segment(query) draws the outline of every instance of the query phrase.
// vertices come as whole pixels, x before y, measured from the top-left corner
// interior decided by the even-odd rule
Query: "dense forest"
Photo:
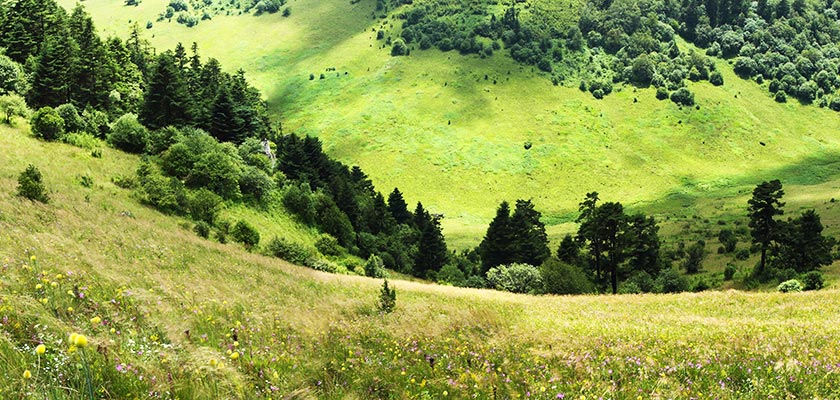
[[[551,250],[541,214],[530,200],[502,201],[478,248],[450,253],[439,225],[442,214],[431,213],[420,202],[410,209],[401,192],[396,187],[385,197],[361,169],[330,159],[317,138],[283,132],[282,125],[271,120],[261,94],[247,83],[244,72],[225,73],[217,60],[201,58],[194,43],[189,50],[182,46],[156,54],[135,24],[128,39],[100,38],[83,6],[78,5],[68,14],[51,0],[19,0],[0,4],[0,106],[9,124],[18,116],[29,116],[33,135],[48,140],[89,147],[94,157],[102,156],[95,144],[104,139],[110,146],[143,156],[135,176],[114,176],[114,184],[132,190],[140,201],[168,214],[179,215],[193,220],[195,234],[224,243],[232,239],[247,248],[324,271],[355,271],[374,277],[385,277],[385,268],[433,281],[460,286],[490,287],[518,293],[670,292],[708,289],[711,282],[686,277],[701,271],[707,244],[702,241],[686,246],[681,241],[675,250],[662,245],[657,220],[644,214],[628,214],[620,202],[601,202],[597,192],[588,193],[580,204],[576,235],[567,235],[556,250]],[[708,47],[710,54],[731,57],[741,53],[734,66],[742,74],[745,61],[774,52],[781,47],[767,46],[762,54],[749,38],[736,46],[729,43],[730,36],[743,34],[733,26],[758,18],[779,27],[799,21],[813,9],[801,4],[761,6],[758,9],[732,4],[675,5],[617,2],[585,5],[579,23],[548,39],[518,16],[518,5],[509,6],[502,17],[482,13],[484,2],[472,2],[462,10],[418,4],[399,15],[406,19],[398,41],[492,56],[500,41],[518,59],[550,72],[569,52],[583,54],[603,50],[614,57],[609,74],[581,84],[596,97],[608,94],[613,82],[664,85],[675,102],[692,104],[692,95],[683,86],[685,77],[718,81],[713,62],[694,52],[684,53],[677,48],[676,33]],[[777,181],[760,183],[749,204],[749,232],[721,229],[719,253],[746,260],[751,253],[761,253],[760,263],[742,279],[747,287],[773,280],[803,279],[810,290],[823,286],[818,269],[833,260],[834,239],[824,237],[819,216],[812,210],[787,221],[777,219],[782,214],[782,184]],[[785,63],[779,70],[753,71],[744,75],[761,79],[765,71],[771,87],[787,94],[788,64],[801,74],[794,81],[819,87],[814,98],[824,99],[835,89],[836,68],[832,35],[820,36],[819,23],[805,34],[802,52],[795,64]],[[258,210],[283,209],[321,233],[314,250],[280,236],[261,241],[260,233],[247,220],[229,221],[218,217],[223,206],[245,204]],[[439,21],[469,9],[474,31],[461,31]],[[38,187],[39,175],[35,167],[20,175],[23,188]],[[49,201],[38,190],[22,189],[22,194],[39,201]],[[686,25],[687,9],[701,10],[695,25]],[[750,235],[751,248],[736,250],[738,239]],[[722,280],[732,280],[735,267],[727,267]],[[833,81],[815,78],[830,75]],[[750,57],[743,50],[752,46]]]
[[[669,98],[679,104],[693,105],[693,95],[686,87],[686,80],[725,84],[709,56],[725,58],[732,63],[737,74],[766,86],[778,102],[786,102],[788,97],[840,111],[838,68],[840,64],[838,12],[840,3],[833,1],[779,1],[690,0],[610,1],[588,0],[579,5],[534,1],[506,3],[476,0],[457,5],[441,0],[407,2],[395,0],[379,4],[384,9],[395,9],[402,24],[391,30],[384,23],[377,36],[392,45],[394,55],[403,55],[402,48],[437,49],[489,57],[502,50],[521,63],[534,66],[550,76],[555,84],[568,83],[589,91],[597,98],[610,94],[616,82],[657,88],[657,99]],[[705,54],[680,48],[678,36],[705,50]]]

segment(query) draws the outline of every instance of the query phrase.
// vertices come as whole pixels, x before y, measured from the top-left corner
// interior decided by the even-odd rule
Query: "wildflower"
[[[101,318],[98,316],[94,316],[96,317],[91,318],[90,322],[94,325],[97,325],[101,323]]]
[[[230,356],[231,359],[234,360],[238,359],[239,357],[239,352],[233,352]]]
[[[88,344],[88,339],[83,335],[75,333],[71,334],[70,339],[71,343],[77,347],[84,347]]]
[[[42,355],[45,353],[46,349],[45,345],[43,344],[39,344],[35,349],[36,354],[41,355]]]
[[[47,298],[43,298],[39,301],[43,304],[47,304],[48,300]]]
[[[448,396],[448,391],[444,390],[442,393],[442,395],[445,396],[443,397]]]
[[[68,307],[67,310],[70,314],[71,313],[74,311],[74,308],[72,307]]]
[[[42,287],[42,284],[38,283],[40,284],[38,284],[35,286],[36,290],[38,290],[42,289],[43,285]]]
[[[116,333],[116,329],[115,328],[111,328],[110,331],[110,333],[114,334]]]
[[[214,358],[209,361],[210,366],[215,367],[219,366],[218,365],[218,360]]]
[[[233,344],[234,347],[238,347],[239,346],[239,342],[238,341],[234,341]]]
[[[74,332],[75,333],[71,333],[69,337],[69,343],[71,344],[75,344],[76,339],[78,336],[78,334]]]
[[[29,370],[25,370],[23,374],[23,378],[26,379],[30,379],[32,375],[30,371]]]

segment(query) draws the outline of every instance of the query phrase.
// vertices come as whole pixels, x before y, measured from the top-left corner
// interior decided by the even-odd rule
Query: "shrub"
[[[189,196],[188,209],[191,217],[195,220],[205,222],[208,224],[213,224],[219,212],[223,202],[222,198],[209,190],[203,188],[196,191]]]
[[[539,271],[542,282],[542,290],[545,293],[558,294],[575,294],[590,293],[594,291],[594,285],[583,271],[578,267],[561,261],[552,257],[547,260],[540,266]]]
[[[669,98],[669,94],[668,90],[664,87],[658,87],[656,90],[656,98],[660,100],[664,100]]]
[[[670,98],[674,103],[688,106],[692,106],[695,102],[693,93],[683,86],[671,94]]]
[[[234,241],[241,243],[249,250],[257,246],[260,240],[260,234],[255,228],[246,221],[241,220],[236,223],[231,231],[231,235]]]
[[[664,293],[676,293],[688,290],[688,281],[679,271],[674,268],[667,268],[662,270],[657,278],[656,283],[659,292]]]
[[[378,278],[384,278],[386,275],[386,273],[383,262],[381,258],[375,255],[371,255],[365,263],[364,266],[365,275],[369,277]]]
[[[243,172],[239,179],[239,187],[242,194],[251,198],[258,202],[262,201],[265,197],[274,187],[274,181],[262,170],[258,168],[250,166],[243,168]]]
[[[822,273],[818,271],[810,271],[802,276],[802,280],[804,284],[804,290],[821,290],[824,286],[824,279]]]
[[[269,255],[280,258],[297,265],[305,265],[312,255],[311,252],[301,245],[289,241],[283,238],[275,237],[267,245],[266,250]]]
[[[227,238],[230,233],[231,228],[230,226],[230,222],[226,220],[216,222],[216,238],[218,242],[223,244],[227,243]]]
[[[536,267],[528,264],[515,263],[508,265],[502,265],[490,269],[487,273],[487,280],[494,288],[515,293],[532,293],[542,289],[542,282],[539,271]]]
[[[15,93],[10,93],[8,94],[0,95],[0,111],[3,115],[3,121],[7,124],[11,124],[13,117],[17,116],[24,117],[28,116],[29,110],[23,97]],[[1,82],[0,86],[2,86]]]
[[[704,279],[699,279],[695,284],[692,291],[695,292],[701,292],[709,289],[710,287],[706,282]]]
[[[463,272],[457,265],[449,263],[443,266],[440,270],[437,275],[437,282],[441,284],[449,284],[461,287],[465,286],[466,282],[466,278]]]
[[[48,141],[52,141],[60,138],[64,133],[64,121],[56,111],[50,107],[43,107],[36,111],[33,115],[30,122],[32,133],[37,137]]]
[[[90,108],[86,108],[82,113],[82,117],[84,120],[85,126],[84,131],[97,137],[103,140],[110,131],[110,127],[108,115],[101,111]]]
[[[750,254],[750,250],[745,248],[744,249],[740,249],[735,252],[735,256],[736,260],[742,260],[740,261],[746,260],[749,258]]]
[[[291,8],[289,7],[285,7],[281,14],[284,17],[289,17],[291,14]]]
[[[394,56],[402,56],[406,55],[407,49],[407,47],[404,41],[400,38],[401,39],[396,39],[393,43],[393,45],[391,51],[391,55]]]
[[[783,282],[778,285],[777,290],[782,293],[797,292],[801,292],[803,289],[802,283],[795,279],[791,279]]]
[[[17,195],[32,200],[44,203],[48,203],[50,199],[46,192],[46,188],[43,182],[41,174],[37,167],[30,164],[18,177],[18,190]]]
[[[60,140],[62,142],[77,147],[89,150],[93,150],[99,148],[101,145],[101,141],[90,134],[86,133],[72,132],[74,133],[68,133],[62,136]]]
[[[774,98],[775,101],[781,103],[785,103],[787,100],[787,96],[784,90],[778,90],[775,95]]]
[[[110,133],[107,137],[108,142],[116,148],[131,153],[143,153],[148,145],[149,139],[148,131],[137,119],[137,114],[126,113],[112,124]]]
[[[204,221],[200,221],[198,222],[197,222],[193,229],[196,234],[201,237],[206,239],[209,237],[210,233],[211,225]]]
[[[733,278],[737,270],[735,265],[731,264],[727,264],[724,271],[724,281],[731,281]]]
[[[65,125],[65,132],[84,132],[86,127],[85,122],[74,105],[68,103],[58,106],[55,110],[63,120]]]
[[[319,238],[315,243],[316,249],[322,254],[328,256],[340,256],[346,253],[347,250],[341,246],[336,238],[330,235],[326,234],[322,234]]]
[[[652,292],[656,292],[656,283],[654,279],[648,272],[644,271],[638,271],[631,275],[625,282],[626,284],[630,284],[638,288],[639,292],[643,293]]]
[[[149,154],[161,154],[175,144],[179,142],[182,137],[180,132],[176,127],[168,126],[154,131],[149,134],[149,138],[147,150]]]
[[[716,86],[721,86],[724,84],[724,80],[722,74],[718,71],[714,71],[710,74],[709,78],[709,82]]]
[[[379,305],[379,310],[383,313],[390,313],[394,310],[396,303],[396,298],[395,289],[389,287],[387,279],[385,279],[382,288],[380,292]]]

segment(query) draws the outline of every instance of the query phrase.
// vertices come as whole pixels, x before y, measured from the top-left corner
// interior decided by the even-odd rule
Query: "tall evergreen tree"
[[[580,203],[579,208],[580,214],[577,220],[580,225],[578,232],[577,238],[580,243],[587,243],[589,256],[592,257],[593,267],[596,276],[596,280],[600,281],[602,277],[602,263],[603,247],[602,238],[597,235],[598,224],[595,220],[599,197],[597,192],[591,192],[586,194],[584,201]]]
[[[24,64],[30,56],[37,56],[40,52],[42,44],[46,41],[47,36],[56,34],[61,25],[61,18],[65,12],[52,0],[19,0],[9,4],[4,16],[0,22],[0,47],[5,47],[7,56],[19,63]]]
[[[191,122],[190,111],[190,99],[182,72],[177,67],[171,52],[164,52],[157,58],[157,62],[146,92],[144,103],[139,116],[141,121],[151,129],[158,129],[168,126],[184,126]]]
[[[106,104],[113,85],[111,81],[114,77],[115,66],[106,49],[95,29],[92,19],[87,13],[82,5],[78,4],[74,9],[69,19],[69,28],[72,36],[78,46],[78,57],[72,72],[72,84],[71,88],[74,104],[82,110],[88,105],[101,109]]]
[[[753,196],[748,202],[748,214],[750,218],[749,226],[751,229],[751,234],[753,243],[759,245],[761,250],[761,256],[760,261],[757,267],[756,274],[761,277],[765,277],[765,269],[767,257],[767,252],[770,248],[772,242],[778,239],[778,223],[775,219],[775,216],[784,214],[782,208],[785,204],[780,201],[784,194],[780,180],[774,180],[769,182],[763,182],[756,187],[753,192]]]
[[[445,241],[441,230],[440,223],[438,218],[433,218],[426,223],[421,235],[418,247],[418,252],[415,259],[415,275],[427,278],[441,269],[449,260],[449,255]]]
[[[657,275],[661,267],[661,260],[659,252],[660,248],[660,240],[658,234],[659,228],[654,218],[646,216],[642,214],[638,214],[629,217],[627,232],[628,267],[630,271],[644,271],[653,276]]]
[[[514,241],[514,262],[523,263],[538,266],[542,264],[550,255],[550,251],[548,247],[548,240],[544,225],[540,220],[541,214],[535,210],[534,206],[530,200],[517,200],[516,207],[512,216],[510,226]]]
[[[610,275],[610,283],[613,294],[617,293],[619,266],[624,260],[625,256],[625,231],[627,227],[627,219],[621,204],[614,202],[607,202],[598,207],[594,219],[596,227],[595,234],[600,240],[603,245],[602,249],[604,253],[606,261],[606,268]]]
[[[242,141],[242,122],[235,113],[235,106],[233,100],[229,91],[226,87],[222,87],[219,92],[212,106],[210,115],[211,121],[209,129],[209,133],[221,142],[229,142],[238,143]]]
[[[580,258],[580,249],[579,245],[569,233],[563,238],[559,247],[558,246],[557,255],[558,259],[563,262],[572,265],[578,265]]]
[[[509,264],[513,262],[514,250],[514,235],[510,213],[510,208],[508,202],[503,201],[497,209],[495,217],[490,223],[487,231],[483,239],[478,248],[479,253],[481,257],[482,273],[486,273],[489,269],[499,265]]]
[[[430,214],[425,210],[421,202],[418,201],[414,213],[413,225],[418,231],[422,233],[430,222],[431,218]]]
[[[781,225],[778,252],[776,261],[780,268],[792,268],[801,273],[817,270],[824,265],[830,265],[833,261],[831,250],[834,244],[834,239],[822,235],[823,227],[820,216],[813,210],[807,210],[797,218]]]
[[[394,190],[389,194],[388,201],[388,209],[398,224],[409,224],[413,216],[409,210],[401,192],[395,187]]]
[[[71,83],[69,78],[74,70],[77,59],[78,47],[70,35],[49,35],[41,48],[33,74],[32,87],[28,95],[28,102],[32,107],[55,106],[70,102],[71,98]]]

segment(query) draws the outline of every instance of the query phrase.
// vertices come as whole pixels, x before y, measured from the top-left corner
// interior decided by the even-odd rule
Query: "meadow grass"
[[[554,87],[546,76],[513,61],[502,51],[487,59],[434,50],[411,52],[411,56],[393,58],[375,37],[375,29],[401,24],[393,14],[384,20],[370,18],[375,1],[294,0],[292,16],[260,15],[218,16],[191,29],[173,22],[157,22],[145,35],[157,49],[172,49],[177,42],[197,42],[202,56],[218,58],[227,70],[245,69],[251,82],[263,92],[286,131],[319,136],[327,152],[345,163],[362,166],[382,192],[398,186],[412,205],[420,199],[430,211],[444,214],[443,227],[452,248],[475,247],[500,201],[530,198],[545,215],[553,241],[568,231],[585,192],[598,191],[602,198],[652,213],[657,209],[643,207],[684,191],[696,198],[725,189],[742,192],[766,179],[799,180],[804,177],[796,167],[815,159],[827,159],[840,151],[840,142],[834,134],[840,123],[833,111],[795,103],[777,104],[763,87],[736,77],[727,61],[716,60],[726,82],[722,87],[689,82],[688,86],[695,94],[699,109],[656,100],[653,89],[620,86],[602,101],[579,91],[575,80]],[[105,33],[126,36],[130,21],[139,21],[141,26],[165,8],[165,0],[148,0],[133,8],[108,0],[88,0],[85,5]],[[523,17],[573,19],[574,3],[539,2]],[[684,52],[694,47],[679,41]],[[830,175],[836,174],[836,165],[829,164]]]
[[[106,148],[102,158],[90,159],[86,150],[64,144],[39,142],[20,130],[0,126],[0,146],[8,156],[0,167],[0,361],[0,398],[86,398],[88,375],[95,398],[447,398],[680,398],[835,398],[840,380],[837,337],[840,325],[836,285],[819,292],[791,294],[722,291],[697,294],[541,297],[433,285],[396,279],[391,281],[397,292],[396,311],[382,316],[376,309],[381,280],[323,273],[196,237],[179,219],[140,205],[128,192],[109,183],[109,176],[133,173],[140,159]],[[52,199],[50,204],[35,203],[15,195],[16,176],[30,162],[40,167]],[[74,180],[74,171],[86,171],[95,183],[87,189]],[[69,346],[69,333],[86,335],[88,346]],[[229,208],[228,216],[253,216],[236,208]],[[48,350],[41,356],[33,350],[42,342]],[[795,199],[810,205],[810,194]]]

